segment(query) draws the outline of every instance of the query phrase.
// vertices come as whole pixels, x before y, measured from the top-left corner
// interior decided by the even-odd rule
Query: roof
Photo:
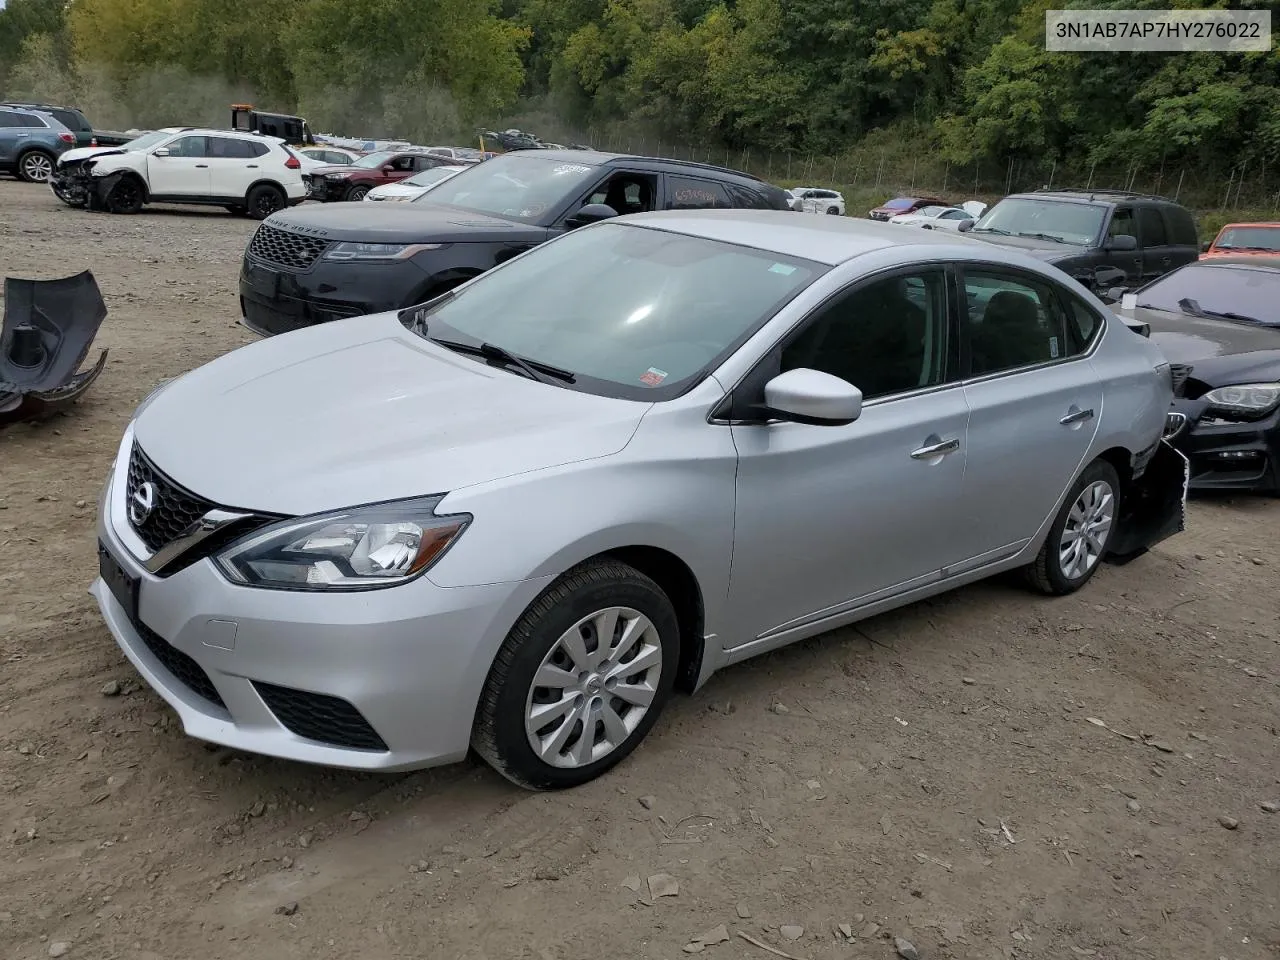
[[[1208,257],[1203,257],[1185,266],[1207,265],[1217,267],[1222,266],[1265,270],[1280,273],[1280,258],[1273,254],[1243,254],[1221,254]]]
[[[1134,191],[1099,188],[1094,189],[1065,187],[1067,188],[1047,188],[1010,194],[1008,198],[1027,199],[1041,199],[1086,204],[1113,203],[1119,201],[1143,201],[1177,206],[1176,201],[1166,197]]]
[[[523,156],[528,155],[553,161],[582,164],[592,166],[601,166],[622,162],[641,164],[654,164],[666,169],[677,170],[682,168],[718,173],[760,183],[760,178],[749,173],[725,167],[693,161],[638,155],[612,153],[590,150],[563,149],[533,149],[527,150],[508,151],[507,155]]]
[[[699,209],[636,214],[625,217],[624,222],[745,246],[834,266],[866,253],[889,247],[950,247],[976,245],[989,250],[990,244],[947,231],[907,230],[899,226],[858,218],[808,216],[785,210]]]
[[[1225,224],[1221,227],[1219,233],[1227,229],[1240,228],[1255,228],[1280,229],[1280,222],[1235,222]]]

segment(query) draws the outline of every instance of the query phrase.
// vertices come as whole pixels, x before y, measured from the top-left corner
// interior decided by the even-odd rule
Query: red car
[[[366,155],[348,165],[320,166],[309,171],[303,176],[308,198],[324,202],[339,201],[360,201],[374,187],[395,182],[432,168],[453,163],[451,158],[422,151],[383,151]]]
[[[869,217],[874,220],[887,221],[893,216],[912,213],[924,207],[933,205],[950,206],[943,200],[931,197],[916,198],[912,197],[898,197],[889,200],[882,205],[869,211]]]
[[[1280,258],[1280,223],[1267,222],[1235,223],[1225,225],[1211,243],[1206,243],[1199,259],[1208,259],[1245,253],[1250,255]]]

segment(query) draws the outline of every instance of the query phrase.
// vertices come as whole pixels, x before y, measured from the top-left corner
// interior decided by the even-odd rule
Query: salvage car
[[[894,216],[914,212],[926,206],[950,206],[946,202],[940,199],[931,197],[897,197],[889,200],[880,206],[870,210],[868,214],[870,219],[880,221],[887,221]]]
[[[470,167],[411,203],[310,206],[282,213],[262,225],[247,243],[239,284],[244,325],[265,336],[332,320],[401,308],[431,298],[556,235],[608,217],[667,208],[738,207],[788,209],[786,192],[750,175],[699,163],[599,153],[520,150]]]
[[[1214,239],[1206,244],[1200,259],[1220,257],[1234,257],[1243,254],[1280,257],[1280,223],[1257,222],[1259,223],[1236,223],[1224,225]]]
[[[1069,278],[1031,257],[950,235],[784,211],[687,209],[606,220],[568,232],[427,303],[260,340],[168,382],[144,400],[125,430],[99,509],[100,575],[91,588],[115,640],[194,736],[239,749],[341,767],[394,771],[461,760],[471,747],[512,781],[532,789],[575,786],[602,774],[643,740],[676,688],[694,691],[721,667],[998,572],[1019,569],[1037,590],[1061,596],[1085,586],[1109,552],[1131,552],[1136,511],[1173,453],[1160,439],[1172,393],[1169,367],[1152,341],[1134,333]],[[952,289],[999,286],[982,311],[958,313]],[[1169,507],[1180,512],[1184,476],[1177,474]]]
[[[27,182],[39,183],[48,181],[57,159],[71,148],[76,136],[51,114],[40,111],[16,108],[0,108],[0,172],[8,172]]]
[[[1170,437],[1191,462],[1191,488],[1237,490],[1280,494],[1280,264],[1273,258],[1237,254],[1233,257],[1221,256],[1187,265],[1122,298],[1117,312],[1134,324],[1144,326],[1169,360],[1179,366]]]
[[[986,205],[978,201],[970,201],[964,206],[931,205],[920,208],[913,213],[901,214],[890,217],[888,222],[892,224],[917,226],[928,229],[960,230],[960,223],[976,220],[986,210]]]
[[[1011,195],[997,202],[972,225],[961,224],[960,230],[980,239],[1023,250],[1064,270],[1096,293],[1111,288],[1116,271],[1123,271],[1123,285],[1132,289],[1199,258],[1199,241],[1194,218],[1188,209],[1167,198],[1118,190],[1059,188]]]
[[[397,201],[402,202],[417,200],[428,192],[454,175],[465,170],[469,165],[455,165],[439,166],[419,173],[402,181],[373,188],[364,197],[365,202]]]
[[[235,131],[191,128],[166,128],[142,136],[118,148],[83,148],[67,151],[60,159],[49,182],[55,195],[69,205],[132,215],[151,203],[188,204],[221,206],[233,213],[259,219],[305,199],[300,160],[279,138]]]
[[[422,151],[380,151],[363,156],[349,164],[318,167],[307,171],[304,178],[307,198],[324,202],[353,202],[363,200],[366,194],[375,187],[401,181],[419,172],[454,163],[449,157]]]
[[[806,187],[796,187],[788,191],[798,202],[792,205],[793,209],[802,212],[831,215],[845,215],[845,201],[843,196],[840,192],[826,188]]]

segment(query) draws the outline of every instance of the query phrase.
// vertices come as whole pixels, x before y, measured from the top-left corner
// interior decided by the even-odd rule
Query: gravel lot
[[[981,584],[728,670],[695,697],[678,700],[634,758],[598,783],[558,796],[523,794],[476,763],[406,776],[356,776],[225,751],[187,738],[164,703],[141,684],[102,626],[86,589],[95,573],[94,502],[128,415],[152,386],[252,339],[236,321],[235,273],[253,223],[219,212],[156,209],[128,218],[69,210],[42,188],[0,180],[0,273],[45,279],[93,269],[111,310],[97,342],[112,354],[98,385],[67,417],[0,431],[0,794],[0,957],[195,960],[207,958],[674,958],[689,953],[770,960],[760,942],[798,958],[891,957],[900,936],[927,958],[1271,958],[1280,957],[1280,814],[1263,808],[1280,800],[1280,502],[1252,498],[1193,502],[1189,530],[1129,566],[1104,568],[1083,594],[1048,602],[1003,582]],[[649,878],[665,873],[678,882],[677,894],[651,898]]]

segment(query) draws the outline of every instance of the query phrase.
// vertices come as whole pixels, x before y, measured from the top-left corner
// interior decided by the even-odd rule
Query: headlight
[[[1226,412],[1249,415],[1263,415],[1280,404],[1280,383],[1256,383],[1229,386],[1214,389],[1203,395],[1202,399],[1218,410]]]
[[[347,175],[342,173],[329,173],[324,175],[324,179],[334,181],[345,179]]]
[[[433,566],[459,537],[472,518],[469,514],[437,515],[433,512],[442,496],[378,504],[304,518],[283,521],[264,528],[231,545],[215,559],[221,571],[235,583],[265,588],[314,591],[355,591],[397,585],[417,576]]]
[[[345,261],[405,260],[423,251],[440,249],[445,244],[397,244],[346,242],[340,242],[333,245],[324,255],[325,260]]]

